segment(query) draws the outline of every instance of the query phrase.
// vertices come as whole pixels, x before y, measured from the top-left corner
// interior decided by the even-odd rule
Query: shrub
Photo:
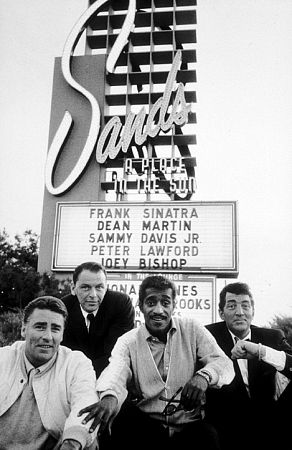
[[[290,316],[278,316],[276,315],[270,323],[271,328],[274,328],[281,329],[284,333],[288,342],[292,347],[292,317]]]
[[[0,315],[0,347],[12,344],[14,342],[21,339],[21,327],[22,315],[20,309],[16,312],[12,312],[8,311]]]

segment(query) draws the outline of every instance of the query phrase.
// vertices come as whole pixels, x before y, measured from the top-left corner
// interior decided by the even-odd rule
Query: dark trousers
[[[170,437],[168,429],[164,427],[162,423],[156,420],[152,419],[146,414],[140,411],[137,407],[126,404],[121,410],[113,423],[111,437],[104,433],[100,438],[100,450],[116,450],[120,449],[133,450],[161,450],[164,448],[168,450],[181,450],[185,449],[194,450],[220,450],[220,448],[217,434],[214,428],[203,420],[199,420],[185,426],[182,431],[176,433]]]

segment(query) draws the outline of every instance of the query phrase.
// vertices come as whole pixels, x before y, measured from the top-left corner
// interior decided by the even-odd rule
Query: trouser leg
[[[146,414],[142,412],[136,407],[130,404],[125,404],[118,415],[115,419],[112,426],[111,436],[105,434],[100,437],[100,450],[116,450],[120,448],[128,450],[161,450],[169,440],[168,431],[162,424],[157,421],[152,419]]]
[[[181,432],[175,433],[171,439],[171,450],[189,448],[190,450],[195,449],[202,450],[220,450],[219,438],[217,432],[214,427],[203,420],[199,420],[192,423],[186,425]]]

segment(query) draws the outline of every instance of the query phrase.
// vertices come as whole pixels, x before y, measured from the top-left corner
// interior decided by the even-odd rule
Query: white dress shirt
[[[90,321],[88,318],[88,314],[90,314],[82,308],[80,304],[80,308],[85,321],[86,326],[88,331],[89,331]],[[95,317],[97,313],[97,310],[93,311],[92,312],[92,313],[94,316]]]
[[[250,396],[249,386],[248,373],[248,360],[246,359],[237,359],[238,364],[244,383],[247,391]],[[232,337],[234,344],[234,346],[239,339],[237,336],[236,336],[229,330],[230,333]],[[243,339],[241,340],[251,340],[251,332],[249,332],[247,336]]]

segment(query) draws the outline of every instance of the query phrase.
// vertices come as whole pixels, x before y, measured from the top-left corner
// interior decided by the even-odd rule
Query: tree
[[[39,284],[40,276],[37,271],[38,249],[38,243],[39,239],[38,235],[30,230],[26,230],[22,236],[16,235],[12,243],[5,229],[0,234],[0,305],[5,309],[18,308],[22,309],[29,301],[36,297],[39,291]]]
[[[269,325],[273,328],[281,329],[284,333],[290,345],[292,346],[292,317],[286,316],[278,316],[276,315],[272,320]]]
[[[12,312],[8,311],[0,314],[0,347],[11,344],[17,340],[21,340],[21,332],[22,314],[20,310],[16,312]]]
[[[63,280],[58,280],[53,273],[49,273],[45,272],[46,273],[43,273],[40,279],[40,290],[39,295],[49,295],[60,298],[70,293],[71,279],[67,278]]]
[[[12,241],[4,228],[0,235],[0,312],[12,310],[23,309],[30,300],[42,295],[51,295],[59,298],[70,293],[70,279],[58,280],[53,273],[45,273],[41,275],[37,272],[38,255],[39,245],[39,236],[31,230],[26,230],[22,236],[16,235]]]

